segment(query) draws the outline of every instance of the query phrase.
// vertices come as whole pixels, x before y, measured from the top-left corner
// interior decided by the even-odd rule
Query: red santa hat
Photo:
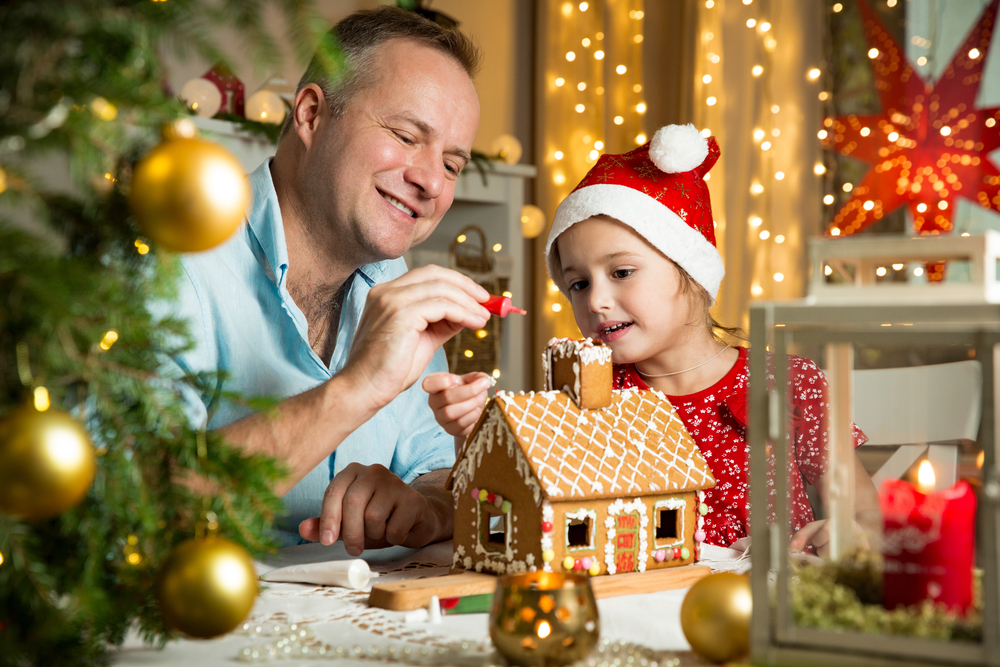
[[[607,215],[627,225],[667,257],[680,266],[706,290],[714,303],[724,271],[723,262],[716,245],[709,190],[703,178],[719,158],[720,151],[714,137],[706,138],[691,124],[683,126],[670,124],[656,132],[651,141],[627,153],[619,155],[603,154],[583,180],[558,207],[548,238],[545,251],[551,277],[564,295],[568,292],[555,250],[555,240],[572,225],[597,215]]]

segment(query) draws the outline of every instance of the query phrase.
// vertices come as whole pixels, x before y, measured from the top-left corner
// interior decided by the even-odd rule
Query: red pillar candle
[[[880,503],[884,525],[884,547],[883,604],[887,609],[920,603],[927,598],[958,612],[965,612],[972,603],[972,573],[973,569],[976,497],[968,483],[961,481],[949,489],[923,494],[906,481],[891,479],[883,483],[880,495]]]

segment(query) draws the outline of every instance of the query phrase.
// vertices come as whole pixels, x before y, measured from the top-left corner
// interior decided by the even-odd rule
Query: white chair
[[[952,487],[956,480],[959,445],[976,441],[981,416],[982,370],[980,362],[972,360],[954,363],[887,369],[857,370],[853,372],[853,419],[869,439],[865,446],[900,446],[871,478],[879,489],[883,480],[902,476],[926,450],[936,476],[935,489]]]

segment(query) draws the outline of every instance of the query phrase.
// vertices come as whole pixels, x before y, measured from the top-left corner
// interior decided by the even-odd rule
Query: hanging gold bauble
[[[78,503],[86,495],[92,484],[96,470],[95,450],[87,432],[80,423],[66,412],[53,408],[38,412],[33,405],[25,405],[9,411],[0,421],[0,511],[20,518],[32,520],[56,516]]]
[[[156,596],[165,625],[196,638],[211,638],[227,633],[236,627],[251,610],[258,592],[257,577],[252,560],[244,548],[232,541],[221,537],[211,536],[187,540],[176,547],[160,570],[156,585]]]
[[[222,243],[238,228],[244,218],[251,197],[249,185],[244,169],[232,154],[218,144],[194,137],[168,139],[153,149],[135,168],[132,182],[130,201],[133,214],[142,231],[151,239],[165,248],[181,252],[203,251]]]
[[[724,572],[706,576],[694,584],[684,598],[681,609],[681,627],[694,652],[707,660],[717,663],[729,662],[745,656],[749,649],[749,632],[752,609],[752,598],[749,577]]]

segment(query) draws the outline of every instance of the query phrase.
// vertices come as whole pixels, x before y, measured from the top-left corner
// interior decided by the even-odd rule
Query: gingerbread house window
[[[684,515],[686,504],[684,498],[674,497],[655,502],[654,507],[652,527],[654,540],[654,544],[657,548],[675,546],[683,541],[685,533]]]
[[[508,533],[509,523],[507,514],[487,503],[480,503],[480,512],[481,543],[487,551],[502,553],[506,552],[508,545]]]
[[[671,509],[661,508],[657,515],[656,535],[655,536],[657,540],[677,539],[678,535],[678,509]]]
[[[567,513],[565,517],[565,525],[566,545],[569,550],[575,551],[594,550],[595,543],[596,512],[586,509]]]

